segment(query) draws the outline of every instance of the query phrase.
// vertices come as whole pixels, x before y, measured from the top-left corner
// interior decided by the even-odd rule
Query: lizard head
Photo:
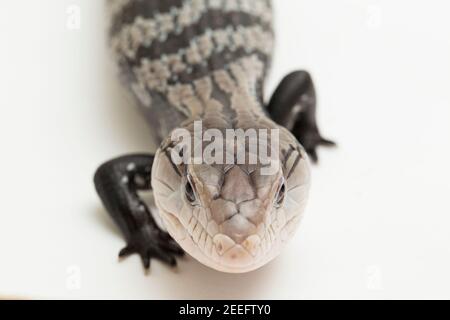
[[[310,170],[307,155],[294,137],[286,129],[278,128],[279,140],[275,149],[272,145],[273,135],[270,139],[269,147],[272,151],[272,162],[262,161],[258,155],[256,163],[252,159],[251,147],[238,148],[236,137],[230,138],[224,134],[223,140],[219,136],[219,130],[215,131],[216,148],[211,153],[211,143],[181,143],[178,134],[167,140],[158,150],[152,172],[152,183],[155,201],[167,230],[186,252],[205,265],[222,272],[241,273],[252,271],[261,267],[276,257],[290,238],[300,222],[306,203],[310,181]],[[211,161],[206,154],[208,150],[214,159],[224,161]],[[228,147],[232,143],[232,148],[223,147],[224,153],[218,152],[220,145]],[[239,149],[245,156],[239,160]],[[186,130],[185,133],[193,134],[192,130]],[[233,149],[233,156],[226,158],[230,153]],[[196,145],[201,152],[195,152]]]

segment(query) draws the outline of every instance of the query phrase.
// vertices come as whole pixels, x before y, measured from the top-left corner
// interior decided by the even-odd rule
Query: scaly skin
[[[187,252],[202,263],[219,271],[237,273],[252,271],[264,265],[278,255],[299,224],[306,204],[310,182],[310,168],[307,154],[300,142],[302,137],[293,135],[289,130],[305,133],[307,149],[315,153],[315,148],[326,140],[322,139],[315,123],[315,99],[313,112],[307,102],[311,103],[310,91],[300,92],[305,84],[312,86],[311,78],[294,74],[294,87],[282,83],[268,108],[264,105],[263,94],[264,81],[271,59],[273,40],[271,2],[267,0],[108,0],[111,17],[111,45],[118,62],[124,82],[134,94],[156,137],[161,146],[154,157],[147,157],[153,172],[137,172],[150,180],[158,209],[170,235]],[[173,130],[184,128],[193,134],[195,121],[201,120],[204,129],[216,129],[223,133],[228,129],[280,129],[279,164],[273,175],[261,175],[261,166],[248,164],[220,165],[193,164],[175,165],[169,155],[177,145],[170,137]],[[140,253],[147,267],[152,256],[174,264],[172,255],[164,257],[158,248],[150,248],[141,242],[155,239],[158,244],[162,239],[149,216],[137,213],[142,204],[137,198],[135,185],[128,185],[127,190],[114,187],[127,164],[133,166],[132,159],[122,159],[103,166],[96,176],[96,186],[107,208],[127,236],[128,246],[122,254]],[[286,130],[284,120],[277,123],[270,118],[271,109],[276,109],[279,100],[284,102],[283,111],[278,117],[290,120],[290,127]],[[295,105],[305,107],[303,111],[311,116],[297,122],[294,116]],[[135,227],[141,223],[150,226],[150,233]],[[127,199],[124,204],[113,199],[113,195]],[[172,246],[170,251],[175,254],[177,250]],[[300,107],[295,116],[302,112]]]

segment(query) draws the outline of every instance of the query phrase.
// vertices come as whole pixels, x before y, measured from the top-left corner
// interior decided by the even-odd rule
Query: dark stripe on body
[[[185,1],[183,0],[133,0],[125,6],[118,15],[114,17],[111,26],[110,35],[113,36],[119,32],[123,26],[130,24],[138,17],[141,17],[145,19],[152,18],[159,14],[163,13],[168,13],[174,8],[181,7]]]
[[[184,84],[188,84],[195,80],[202,78],[211,74],[215,71],[225,69],[228,65],[241,59],[241,58],[248,57],[255,55],[266,65],[270,62],[270,58],[265,54],[258,51],[247,52],[247,51],[243,49],[239,49],[235,51],[232,51],[226,48],[223,52],[214,54],[207,60],[205,65],[200,64],[192,65],[192,72],[183,72],[177,75],[179,80],[175,81],[169,81],[169,85],[178,84],[176,83]]]
[[[129,61],[131,66],[139,66],[143,58],[151,60],[159,59],[162,55],[173,54],[177,53],[180,49],[187,48],[193,39],[204,34],[207,29],[212,31],[232,27],[236,28],[241,27],[261,26],[264,31],[272,32],[272,26],[269,24],[265,24],[259,19],[244,13],[236,12],[225,13],[219,10],[212,10],[203,15],[199,22],[189,27],[185,28],[181,34],[177,34],[171,33],[165,41],[155,40],[149,47],[141,46],[137,51],[136,58]]]

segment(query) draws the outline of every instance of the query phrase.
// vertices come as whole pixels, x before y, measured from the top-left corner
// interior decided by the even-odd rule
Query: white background
[[[314,169],[314,186],[306,218],[296,237],[277,260],[259,271],[244,275],[219,274],[189,259],[183,260],[175,273],[154,260],[151,274],[145,277],[138,256],[119,263],[116,256],[125,243],[97,199],[91,179],[96,167],[105,160],[128,152],[147,151],[150,147],[147,127],[122,90],[105,47],[105,16],[102,0],[24,0],[4,1],[0,1],[0,166],[0,295],[33,298],[135,298],[140,299],[207,298],[284,299],[317,298],[450,298],[450,169],[450,87],[450,3],[445,0],[320,0],[276,1],[278,46],[269,88],[273,89],[282,76],[295,69],[305,68],[313,73],[320,95],[319,119],[324,135],[339,141],[339,149],[320,151],[321,164]],[[78,30],[69,29],[67,10],[72,3],[81,9],[81,24]]]

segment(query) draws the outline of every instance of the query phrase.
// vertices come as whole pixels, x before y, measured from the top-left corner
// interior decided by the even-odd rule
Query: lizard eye
[[[192,181],[191,177],[188,175],[186,180],[185,191],[186,199],[192,204],[196,204],[194,203],[198,200],[197,199],[194,187]]]
[[[279,208],[283,205],[285,199],[286,191],[286,184],[284,179],[282,179],[279,190],[277,194],[275,205],[278,209]]]

